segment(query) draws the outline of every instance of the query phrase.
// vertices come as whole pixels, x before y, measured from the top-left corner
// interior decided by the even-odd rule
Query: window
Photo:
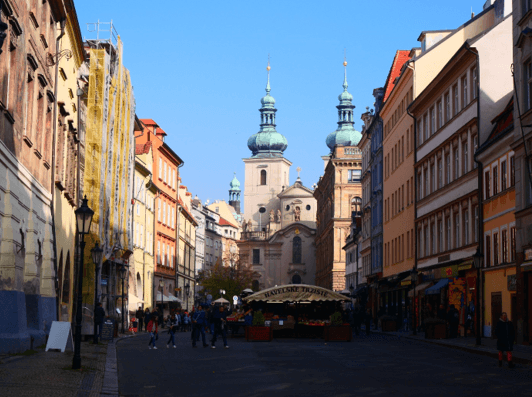
[[[436,189],[435,171],[435,167],[434,164],[431,164],[430,169],[431,174],[430,179],[431,177],[431,193],[435,191]]]
[[[162,179],[163,175],[163,171],[162,160],[163,159],[159,158],[159,179]]]
[[[444,97],[445,105],[445,122],[447,122],[450,120],[451,116],[451,110],[450,97],[449,93],[446,93]]]
[[[443,166],[442,161],[440,158],[438,161],[438,188],[442,188],[443,180]]]
[[[450,181],[451,175],[451,167],[450,158],[450,154],[448,154],[445,156],[446,170],[446,184],[449,184],[451,180]]]
[[[424,228],[424,241],[425,251],[424,255],[427,256],[431,255],[430,254],[429,249],[429,230],[428,226]]]
[[[422,230],[420,227],[418,230],[418,255],[419,257],[423,257],[422,252],[422,245],[423,247],[422,240]]]
[[[167,164],[168,163],[164,162],[164,182],[167,183],[168,183],[167,176]]]
[[[477,79],[478,81],[477,71],[476,67],[471,69],[472,82],[471,83],[471,92],[472,98],[473,100],[477,98]]]
[[[158,241],[157,244],[157,263],[160,264],[161,264],[161,258],[160,245],[160,241]]]
[[[468,86],[467,75],[465,75],[462,79],[462,108],[466,108],[465,107],[468,103]]]
[[[301,264],[302,256],[302,242],[300,237],[296,236],[293,240],[293,250],[292,263],[297,264]]]
[[[266,170],[261,170],[260,175],[261,185],[266,185],[267,183],[267,175]]]
[[[432,223],[431,228],[431,253],[433,256],[436,252],[436,242],[435,223]]]
[[[437,128],[440,129],[443,125],[443,105],[441,99],[437,104]]]
[[[475,216],[474,223],[474,227],[473,225],[474,233],[474,242],[477,243],[478,241],[478,230],[479,212],[479,207],[478,205],[474,207],[474,218]]]
[[[475,154],[478,148],[478,135],[475,135],[473,138],[473,159]],[[477,164],[474,160],[473,164],[473,168],[475,169],[477,168]]]
[[[501,191],[503,191],[507,189],[507,164],[506,160],[505,160],[501,162]]]
[[[430,136],[429,128],[428,127],[428,116],[426,113],[423,118],[423,124],[424,138],[425,142]]]
[[[173,188],[175,188],[174,183],[174,170],[172,167],[171,171],[171,175],[170,186]]]
[[[438,250],[440,253],[444,251],[443,242],[443,223],[444,222],[440,221],[438,223]]]
[[[485,252],[485,261],[486,267],[490,267],[491,265],[491,237],[490,235],[486,235]]]
[[[499,244],[498,233],[494,233],[493,236],[493,263],[495,266],[499,264]]]
[[[510,186],[514,186],[515,184],[515,159],[513,155],[510,158]]]
[[[176,208],[172,207],[172,212],[171,227],[174,228],[175,226],[175,209]]]
[[[463,174],[465,174],[469,171],[468,167],[469,165],[468,146],[467,142],[466,142],[464,143],[463,144],[462,150],[463,156]]]
[[[529,11],[531,10],[531,1],[529,0],[522,0],[522,17]]]
[[[456,85],[452,87],[453,93],[453,117],[457,115],[459,111],[459,99],[458,86]]]
[[[430,186],[429,185],[429,178],[428,169],[426,169],[424,173],[424,185],[423,187],[424,197],[428,195],[429,193]]]
[[[301,284],[302,280],[300,275],[298,274],[294,274],[292,278],[292,284]]]
[[[532,64],[530,60],[528,60],[524,65],[524,75],[525,73],[524,80],[525,85],[524,90],[525,97],[524,99],[526,110],[530,110],[532,103]]]
[[[454,168],[454,178],[457,179],[458,179],[460,175],[459,172],[459,152],[457,147],[454,152],[455,167]]]
[[[464,238],[463,239],[463,243],[464,245],[468,245],[469,243],[469,214],[468,210],[465,210],[463,213],[464,227],[463,234]]]
[[[166,202],[163,202],[163,210],[162,223],[165,224],[166,224]]]
[[[435,110],[433,106],[430,110],[430,132],[432,136],[436,131],[436,119]]]
[[[360,182],[361,176],[361,170],[348,170],[348,183],[351,183]]]
[[[485,178],[485,187],[484,185],[485,193],[485,197],[483,198],[488,199],[490,196],[490,171],[488,170],[487,172],[486,170],[484,174]]]
[[[157,210],[158,219],[159,223],[161,220],[161,202],[162,201],[158,200],[158,212]]]
[[[260,264],[260,249],[253,249],[253,264]]]
[[[422,122],[420,119],[417,124],[418,140],[418,146],[422,144],[423,140],[423,133]]]
[[[460,247],[460,225],[459,214],[457,213],[456,212],[454,222],[455,220],[455,225],[454,247],[455,249]]]
[[[498,193],[498,168],[499,167],[495,166],[493,168],[493,195],[499,194]]]
[[[450,250],[451,248],[451,221],[450,217],[447,217],[446,219],[447,233],[446,240],[447,250]]]
[[[507,229],[503,229],[501,233],[502,255],[502,263],[508,263],[508,233]]]
[[[514,262],[516,258],[516,229],[515,227],[511,227],[510,230],[510,256],[511,262]]]

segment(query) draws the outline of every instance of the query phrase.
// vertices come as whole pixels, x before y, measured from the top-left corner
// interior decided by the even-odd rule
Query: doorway
[[[495,328],[498,321],[502,313],[502,294],[499,292],[495,292],[491,294],[491,335],[492,338],[496,338],[495,332]]]

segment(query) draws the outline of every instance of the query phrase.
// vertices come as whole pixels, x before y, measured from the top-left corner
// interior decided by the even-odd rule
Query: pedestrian
[[[208,344],[206,342],[205,331],[204,327],[206,322],[205,315],[205,311],[204,313],[203,308],[200,304],[198,311],[194,312],[194,317],[192,318],[193,332],[192,341],[192,345],[195,349],[196,345],[196,342],[199,341],[199,335],[201,334],[203,345],[204,347],[208,347]]]
[[[215,346],[216,340],[218,335],[221,335],[223,340],[224,346],[226,349],[230,347],[227,344],[227,335],[226,331],[227,325],[226,323],[227,313],[226,313],[223,305],[222,304],[217,312],[213,313],[212,318],[214,325],[214,332],[211,343],[211,348],[215,350]]]
[[[105,317],[105,311],[102,306],[102,302],[98,302],[95,309],[94,318],[95,323],[98,329],[98,333],[97,337],[101,339],[101,335],[103,326],[103,322]],[[95,341],[97,342],[98,339]]]
[[[185,332],[187,332],[191,330],[191,326],[190,328],[191,323],[191,319],[186,311],[183,318],[184,326],[183,328]]]
[[[158,328],[158,324],[157,317],[155,316],[151,316],[150,320],[147,326],[147,330],[150,334],[150,339],[148,345],[149,349],[152,349],[151,345],[153,344],[153,349],[157,349],[157,348],[155,344]],[[156,313],[155,310],[154,313]]]
[[[456,338],[458,334],[459,318],[459,313],[454,304],[450,304],[449,310],[447,314],[447,321],[449,325],[449,337],[452,338]]]
[[[147,325],[150,320],[151,316],[151,314],[149,308],[146,308],[144,316],[144,322],[146,327],[146,331],[148,332]]]
[[[513,363],[512,358],[513,345],[515,338],[515,332],[514,327],[512,322],[508,320],[507,313],[503,312],[496,326],[495,332],[497,337],[497,348],[499,352],[498,355],[499,362],[498,365],[502,368],[503,352],[507,352],[507,359],[509,368],[514,368],[515,364]]]
[[[467,332],[470,331],[474,336],[475,334],[474,328],[473,325],[473,320],[475,313],[475,306],[473,301],[470,301],[467,310],[467,316],[465,324],[465,336],[467,336]]]
[[[137,310],[135,315],[138,323],[137,332],[141,332],[143,327],[144,312],[143,311],[140,306],[139,306],[138,310]]]
[[[214,327],[213,318],[214,310],[207,306],[206,309],[206,328],[208,332],[212,335],[214,335]]]
[[[370,335],[371,316],[371,311],[368,308],[365,314],[365,321],[366,335]]]
[[[174,349],[175,348],[176,348],[174,335],[178,328],[177,323],[177,321],[175,315],[173,316],[169,316],[168,319],[168,326],[169,330],[168,331],[169,335],[169,339],[167,343],[167,348],[169,348],[169,345],[171,341]]]

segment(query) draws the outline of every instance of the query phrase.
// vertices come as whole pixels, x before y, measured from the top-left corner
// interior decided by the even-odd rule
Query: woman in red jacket
[[[157,316],[151,316],[150,320],[147,326],[147,330],[150,334],[150,340],[148,346],[150,350],[152,348],[150,344],[153,344],[153,349],[158,349],[155,345],[156,335],[158,331],[158,327]]]

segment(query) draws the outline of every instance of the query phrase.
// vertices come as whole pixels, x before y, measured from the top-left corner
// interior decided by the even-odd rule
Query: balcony
[[[241,239],[244,240],[267,240],[270,236],[270,235],[269,231],[250,231],[246,232],[242,232]]]

